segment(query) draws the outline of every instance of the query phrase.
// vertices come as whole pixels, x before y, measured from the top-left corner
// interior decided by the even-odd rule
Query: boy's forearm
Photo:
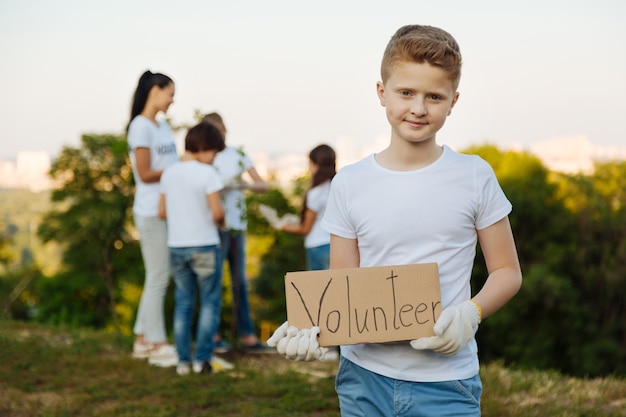
[[[265,192],[269,190],[269,186],[267,182],[263,181],[259,181],[257,182],[253,182],[249,187],[252,191],[256,192],[261,193]]]
[[[482,310],[482,320],[496,312],[506,304],[519,291],[522,281],[522,275],[519,268],[511,267],[501,268],[492,272],[481,289],[472,299],[479,304]]]

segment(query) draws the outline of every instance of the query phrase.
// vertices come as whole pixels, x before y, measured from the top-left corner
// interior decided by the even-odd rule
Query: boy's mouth
[[[422,121],[416,121],[406,120],[404,121],[410,125],[410,126],[415,127],[417,128],[426,126],[429,123]]]

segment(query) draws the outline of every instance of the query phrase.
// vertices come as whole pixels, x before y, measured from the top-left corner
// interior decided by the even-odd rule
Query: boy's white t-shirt
[[[304,243],[305,248],[312,248],[328,244],[330,243],[330,235],[328,232],[321,228],[321,222],[324,214],[330,191],[331,180],[328,180],[311,189],[307,193],[306,204],[308,208],[317,214],[313,225],[309,233],[305,236]]]
[[[135,150],[140,147],[149,148],[151,169],[157,171],[163,170],[170,165],[178,161],[175,140],[167,121],[159,121],[158,126],[144,116],[138,115],[130,123],[127,136],[129,151],[136,187],[133,206],[133,212],[144,217],[156,217],[158,212],[159,182],[144,183],[138,174],[135,155]]]
[[[241,147],[226,146],[225,149],[217,153],[213,165],[219,174],[226,188],[221,191],[222,200],[225,212],[225,221],[227,229],[245,231],[247,226],[247,220],[246,203],[244,191],[240,189],[229,189],[228,185],[239,181],[244,173],[248,170],[253,167],[253,162],[243,150]]]
[[[349,239],[357,239],[361,267],[437,262],[439,269],[443,308],[461,303],[471,297],[470,280],[477,243],[477,231],[495,223],[510,214],[511,206],[499,185],[492,168],[479,156],[459,154],[444,145],[442,155],[432,164],[416,171],[391,171],[380,166],[373,155],[343,169],[334,177],[322,227],[332,234]],[[413,350],[408,341],[383,344],[364,344],[341,346],[341,354],[356,364],[375,373],[401,380],[429,382],[465,379],[477,375],[479,368],[476,342],[474,338],[455,356],[444,356],[431,351]]]
[[[222,189],[223,185],[222,180],[212,166],[193,160],[177,163],[167,168],[161,176],[160,193],[165,194],[168,237],[168,247],[191,247],[217,245],[220,243],[218,228],[213,219],[213,214],[208,204],[207,196]]]

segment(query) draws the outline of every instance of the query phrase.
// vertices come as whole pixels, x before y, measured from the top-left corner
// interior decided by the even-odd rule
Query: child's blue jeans
[[[172,270],[176,286],[175,293],[174,336],[180,363],[192,363],[191,347],[192,339],[191,332],[196,302],[196,295],[198,290],[200,302],[200,307],[197,321],[196,338],[195,361],[200,362],[209,361],[212,355],[213,347],[213,337],[218,328],[221,303],[222,280],[220,264],[221,260],[221,254],[219,245],[210,246],[183,248],[170,248]]]
[[[364,369],[341,356],[336,382],[336,390],[339,396],[341,417],[361,416],[374,417],[480,417],[480,398],[482,391],[482,383],[478,375],[468,379],[456,381],[432,382],[414,382],[398,380],[382,376]]]

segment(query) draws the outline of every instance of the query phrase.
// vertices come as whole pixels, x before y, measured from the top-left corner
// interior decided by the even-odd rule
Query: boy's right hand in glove
[[[294,326],[289,326],[287,320],[277,329],[267,341],[267,345],[271,347],[275,347],[280,354],[288,359],[298,361],[312,361],[322,359],[327,352],[329,348],[320,347],[317,339],[320,329],[316,326],[309,329],[299,329]]]

